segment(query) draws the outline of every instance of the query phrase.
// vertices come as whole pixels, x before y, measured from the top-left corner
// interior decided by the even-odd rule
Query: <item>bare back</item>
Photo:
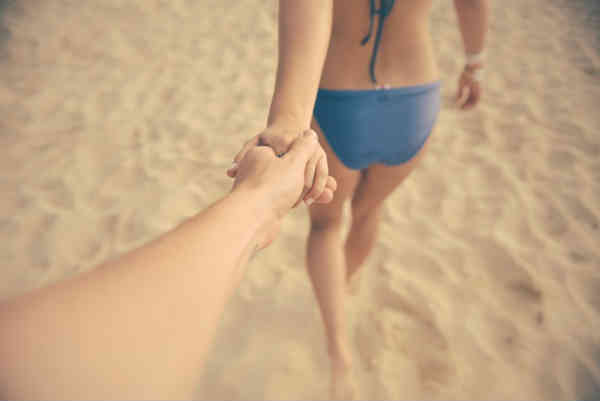
[[[379,83],[395,86],[405,86],[431,82],[438,78],[429,31],[429,14],[433,0],[412,0],[410,1],[396,1],[391,13],[385,22],[376,64],[375,71]],[[370,89],[374,86],[369,77],[369,63],[374,43],[374,37],[365,45],[361,47],[361,41],[368,32],[370,15],[370,2],[366,0],[334,0],[334,6],[332,34],[320,86],[324,88],[337,89]],[[378,23],[377,15],[374,22]]]

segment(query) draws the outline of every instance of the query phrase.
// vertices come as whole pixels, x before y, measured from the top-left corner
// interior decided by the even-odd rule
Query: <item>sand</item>
[[[436,132],[422,165],[388,201],[378,243],[363,272],[361,290],[348,303],[361,399],[587,399],[600,390],[600,5],[590,1],[507,0],[494,2],[484,103],[475,111],[462,114],[451,102],[463,58],[452,1],[435,2],[432,27],[444,85],[444,105]],[[0,297],[4,298],[85,270],[150,240],[218,198],[231,187],[224,171],[243,141],[263,128],[274,80],[276,19],[275,1],[91,1],[52,0],[41,2],[3,2],[0,36]],[[198,391],[199,399],[322,399],[327,397],[328,372],[322,326],[303,262],[308,223],[306,209],[300,208],[285,220],[279,240],[253,260],[226,313]]]

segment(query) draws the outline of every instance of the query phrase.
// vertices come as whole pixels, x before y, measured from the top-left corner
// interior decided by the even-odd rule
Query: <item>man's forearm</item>
[[[486,35],[488,28],[489,6],[489,0],[454,0],[465,49],[466,53],[471,54],[479,53],[483,50]]]
[[[269,124],[276,124],[281,121],[285,123],[292,123],[308,130],[310,124],[316,95],[330,39],[333,10],[333,0],[281,0],[279,6],[279,49],[278,64],[275,89],[269,115]]]
[[[263,206],[264,200],[250,193],[233,193],[169,233],[134,251],[87,274],[0,304],[0,396],[7,398],[63,399],[146,398],[159,399],[191,397],[202,361],[227,298],[240,276],[240,269],[256,246],[262,223],[270,217]]]

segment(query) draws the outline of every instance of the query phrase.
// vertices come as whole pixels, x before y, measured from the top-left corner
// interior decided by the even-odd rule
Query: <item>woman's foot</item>
[[[354,400],[358,397],[356,384],[352,372],[352,364],[350,358],[331,358],[331,376],[330,399],[333,400]]]

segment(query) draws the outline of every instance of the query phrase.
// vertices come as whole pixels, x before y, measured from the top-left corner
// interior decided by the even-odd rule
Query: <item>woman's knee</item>
[[[311,215],[311,231],[321,231],[329,229],[336,229],[341,227],[342,223],[342,212],[331,213],[316,215]]]
[[[367,199],[363,198],[353,198],[351,203],[351,207],[352,217],[353,221],[358,221],[363,220],[369,218],[377,218],[382,210],[383,202],[372,202]]]

